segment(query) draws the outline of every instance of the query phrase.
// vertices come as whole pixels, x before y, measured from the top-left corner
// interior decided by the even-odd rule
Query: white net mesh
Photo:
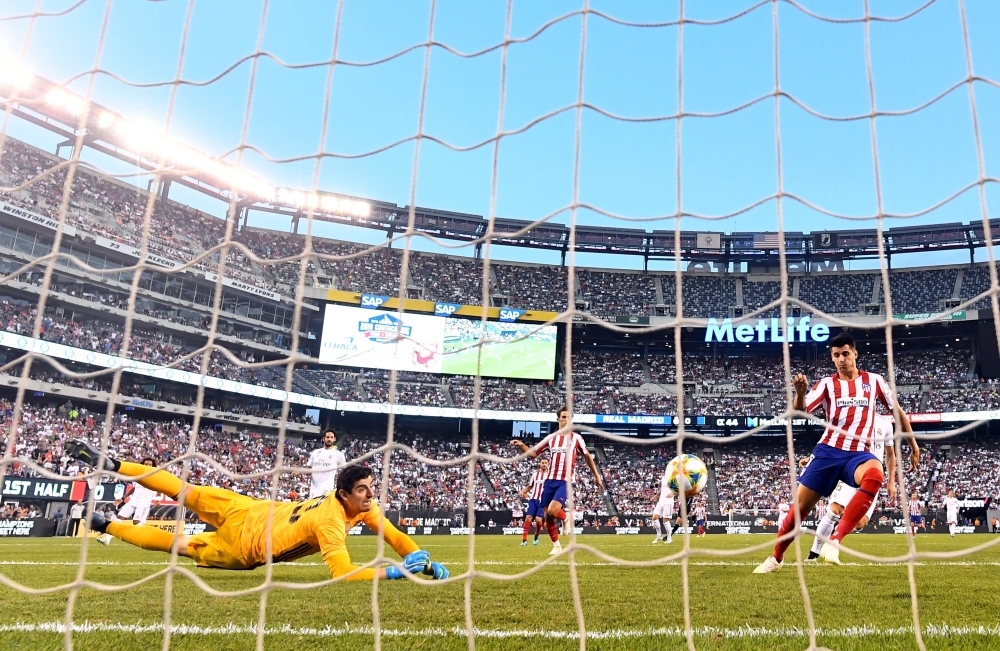
[[[749,320],[776,310],[785,324],[793,306],[819,315],[823,312],[790,294],[791,282],[787,265],[784,210],[792,201],[828,218],[847,221],[874,220],[878,233],[881,291],[885,304],[885,320],[869,323],[863,327],[883,331],[886,344],[889,382],[896,389],[893,337],[893,295],[884,247],[883,224],[886,219],[923,216],[976,189],[989,262],[989,288],[964,302],[958,309],[989,297],[994,322],[1000,321],[997,298],[998,286],[987,202],[987,186],[998,180],[987,176],[975,90],[985,86],[1000,88],[998,82],[975,73],[965,6],[960,0],[955,8],[960,17],[967,75],[937,96],[908,110],[887,111],[878,109],[871,60],[871,28],[874,23],[899,23],[912,19],[936,3],[932,0],[901,15],[873,16],[866,0],[861,17],[831,19],[791,0],[759,2],[733,14],[713,20],[694,20],[685,17],[685,3],[681,0],[677,19],[656,23],[631,22],[591,8],[586,1],[582,8],[554,18],[523,37],[513,38],[514,2],[507,1],[503,41],[482,50],[466,53],[436,40],[437,3],[431,0],[425,41],[380,60],[350,61],[339,59],[344,3],[338,2],[332,29],[332,52],[323,60],[292,64],[284,62],[264,48],[270,5],[264,1],[253,53],[236,62],[222,74],[206,79],[189,79],[183,75],[191,22],[196,3],[192,1],[186,6],[175,76],[153,84],[137,84],[101,66],[114,3],[105,5],[92,68],[81,77],[87,82],[83,94],[60,93],[60,85],[42,92],[28,83],[18,67],[11,65],[0,80],[12,91],[6,95],[4,125],[0,145],[9,164],[3,171],[12,182],[0,189],[3,200],[44,215],[52,227],[52,240],[38,243],[26,252],[31,259],[16,267],[8,265],[1,282],[10,286],[20,283],[37,286],[38,301],[33,310],[24,310],[17,334],[23,343],[14,345],[24,354],[9,356],[1,371],[20,376],[7,434],[8,443],[18,443],[18,432],[24,423],[31,382],[39,368],[51,367],[68,383],[111,383],[106,389],[112,397],[100,423],[93,427],[99,434],[102,455],[108,454],[111,445],[121,450],[120,441],[112,441],[120,426],[115,411],[119,395],[134,395],[132,387],[155,372],[140,365],[112,362],[102,368],[77,364],[88,361],[50,355],[41,340],[46,330],[61,324],[48,320],[47,311],[55,302],[63,306],[69,294],[53,283],[61,264],[107,279],[114,316],[122,316],[120,333],[113,346],[101,349],[100,337],[79,335],[80,348],[88,348],[121,360],[130,359],[173,370],[197,387],[190,428],[182,453],[171,458],[170,466],[179,470],[182,478],[221,485],[250,484],[254,495],[275,500],[287,498],[289,487],[301,487],[311,471],[302,467],[301,451],[285,437],[292,423],[290,394],[301,395],[309,392],[295,372],[297,364],[315,364],[317,360],[299,353],[304,301],[298,299],[280,318],[290,335],[279,355],[268,350],[266,361],[235,354],[225,344],[233,342],[232,336],[220,330],[220,315],[230,322],[239,309],[224,304],[228,278],[254,284],[256,279],[278,279],[297,297],[306,296],[307,279],[329,266],[348,276],[351,269],[366,267],[381,285],[362,289],[396,295],[402,310],[415,255],[411,247],[415,238],[428,238],[441,248],[481,246],[481,257],[461,268],[477,272],[478,279],[463,278],[460,282],[470,301],[490,306],[492,280],[491,249],[499,239],[499,231],[507,241],[545,223],[567,220],[565,309],[552,321],[571,329],[575,320],[583,320],[611,331],[636,333],[642,330],[614,325],[573,307],[579,273],[575,262],[579,215],[583,210],[620,223],[661,220],[673,227],[675,275],[672,284],[664,284],[675,293],[676,316],[663,324],[644,329],[648,332],[663,331],[672,339],[678,430],[667,441],[682,453],[685,442],[702,441],[717,445],[735,445],[766,427],[762,426],[725,439],[703,436],[685,428],[683,415],[691,410],[685,395],[685,344],[682,336],[685,326],[704,326],[704,319],[693,318],[685,307],[681,233],[684,220],[706,222],[730,219],[772,202],[776,209],[777,250],[780,262],[780,295],[742,318]],[[248,92],[245,99],[239,146],[235,149],[234,168],[239,169],[247,152],[274,163],[311,162],[311,192],[321,191],[321,167],[326,159],[351,159],[371,156],[405,143],[413,144],[408,214],[402,215],[390,242],[402,250],[398,257],[386,254],[384,246],[340,248],[321,243],[312,234],[318,205],[305,205],[300,212],[304,225],[302,238],[287,238],[288,245],[273,246],[265,253],[251,235],[239,236],[239,221],[246,207],[254,203],[254,192],[246,190],[250,181],[228,168],[222,169],[161,146],[159,156],[145,155],[137,162],[135,174],[109,174],[80,159],[85,147],[94,145],[89,129],[103,116],[91,99],[96,81],[105,74],[126,85],[169,88],[164,131],[170,131],[178,90],[187,85],[216,84],[241,64],[249,70]],[[879,119],[914,114],[927,109],[942,99],[963,89],[967,90],[976,150],[977,178],[948,198],[904,215],[888,214],[883,205],[878,133]],[[737,114],[769,100],[773,104],[775,157],[777,173],[774,193],[728,214],[695,214],[685,208],[682,179],[686,170],[683,157],[684,126],[689,120],[717,118]],[[674,122],[675,208],[668,213],[649,218],[618,214],[584,201],[581,196],[581,150],[584,140],[583,118],[589,111],[623,123]],[[868,121],[877,209],[873,215],[841,214],[786,190],[783,169],[782,108],[791,104],[824,122]],[[615,114],[586,100],[585,88],[588,66],[588,29],[596,20],[635,30],[670,30],[676,34],[677,109],[673,114],[640,117]],[[706,28],[731,23],[769,10],[771,14],[773,42],[773,90],[749,102],[713,113],[687,111],[685,107],[685,35],[691,27]],[[781,80],[780,21],[786,12],[795,12],[795,18],[858,26],[864,33],[868,110],[859,115],[825,115],[783,88]],[[416,133],[371,151],[351,154],[328,149],[332,103],[338,100],[332,82],[342,67],[368,67],[384,65],[415,50],[423,55]],[[575,118],[571,202],[540,219],[518,233],[496,230],[498,193],[503,145],[508,138],[524,134],[566,112]],[[492,151],[488,227],[477,240],[456,245],[446,239],[437,240],[415,227],[422,148],[427,140],[458,153],[485,147]],[[450,143],[427,130],[425,119],[434,50],[444,50],[465,60],[499,52],[501,74],[496,130],[490,139],[465,146]],[[316,153],[299,157],[277,158],[252,143],[249,134],[257,79],[264,60],[288,70],[319,68],[325,72],[321,127]],[[207,397],[204,378],[222,375],[258,387],[266,376],[281,399],[278,434],[273,446],[273,463],[244,464],[242,473],[218,462],[201,421],[203,410],[213,407],[214,393]],[[580,648],[586,647],[588,630],[581,595],[577,563],[578,554],[585,551],[601,561],[625,567],[646,568],[680,562],[684,610],[684,634],[688,648],[695,648],[696,627],[692,623],[689,564],[699,556],[723,558],[771,548],[773,541],[769,536],[752,547],[728,550],[693,548],[690,534],[685,530],[682,547],[676,552],[650,561],[634,561],[615,557],[594,546],[580,543],[572,531],[564,554],[514,574],[486,571],[476,552],[476,535],[469,535],[467,561],[464,567],[453,567],[450,581],[464,584],[464,621],[469,647],[474,649],[478,635],[473,616],[473,589],[474,581],[521,582],[552,563],[568,562]],[[580,24],[576,102],[540,116],[515,129],[507,128],[508,54],[512,49],[537,39],[548,30],[561,24]],[[181,575],[210,596],[260,595],[255,628],[257,648],[264,648],[269,595],[275,588],[315,589],[337,580],[290,584],[275,581],[273,564],[269,562],[260,582],[247,589],[226,591],[213,586],[179,561],[175,550],[168,565],[129,585],[109,585],[85,579],[90,541],[83,539],[75,579],[62,585],[41,589],[28,587],[0,573],[3,585],[29,595],[68,592],[65,613],[65,648],[73,647],[74,614],[81,590],[124,591],[160,577],[165,577],[162,612],[162,648],[171,646],[176,576]],[[187,270],[201,270],[214,274],[215,285],[209,302],[197,295],[176,297],[208,308],[202,323],[192,325],[204,328],[205,344],[196,350],[156,350],[149,342],[149,319],[136,320],[144,293],[155,282],[169,289],[172,277],[181,277]],[[469,453],[426,456],[416,446],[396,440],[397,411],[387,407],[388,421],[384,444],[359,448],[350,463],[373,463],[381,475],[378,481],[380,502],[389,505],[393,489],[392,459],[406,457],[426,466],[453,468],[465,485],[467,520],[475,531],[477,496],[477,473],[481,463],[501,468],[523,460],[487,452],[479,437],[479,419],[473,419]],[[88,190],[100,186],[106,198],[109,188],[121,188],[106,179],[140,177],[151,180],[150,188],[207,172],[220,179],[218,196],[229,201],[226,221],[205,222],[195,211],[182,211],[153,192],[133,195],[131,199],[116,197],[108,204],[120,227],[116,232],[96,232],[96,222],[76,205]],[[44,104],[78,120],[67,138],[73,154],[66,162],[31,155],[27,148],[7,136],[11,121],[33,116]],[[910,538],[908,554],[887,558],[845,549],[861,560],[879,563],[907,563],[910,594],[913,628],[918,647],[924,648],[914,568],[922,559],[958,558],[992,546],[992,542],[952,552],[921,552]],[[137,262],[131,267],[102,267],[82,255],[82,249],[66,245],[67,235],[106,236],[133,249]],[[566,335],[563,362],[565,384],[560,391],[550,390],[549,402],[573,404],[581,399],[575,388],[582,351],[574,351],[575,337]],[[36,29],[56,15],[71,16],[87,3],[82,1],[57,12],[44,12],[35,8],[20,15],[5,16],[5,22],[26,24],[19,57],[23,62]],[[794,543],[799,585],[808,627],[808,646],[817,647],[816,626],[798,540]],[[396,405],[401,392],[414,390],[393,370],[386,383],[368,382],[368,391],[390,405]],[[7,445],[0,471],[6,474],[16,463],[40,476],[54,479],[61,476],[37,460],[18,459],[15,445]],[[387,597],[377,578],[372,587],[373,641],[376,649],[381,648],[383,628],[379,611]],[[577,429],[606,442],[642,446],[663,445],[663,439],[638,441],[616,435],[586,424]],[[491,390],[478,373],[471,384],[455,394],[464,395],[469,407],[483,407]],[[781,349],[786,405],[792,405],[794,365],[787,336]],[[791,420],[785,429],[792,490],[797,485]],[[370,567],[393,561],[380,536],[376,557],[364,565]],[[945,434],[917,436],[926,439],[951,437],[971,430],[982,423],[976,422]],[[178,225],[181,219],[197,224],[199,218],[203,239],[195,246],[193,230]],[[169,269],[155,259],[167,253],[183,258],[181,264]],[[856,322],[824,314],[831,324],[858,327]],[[911,486],[901,463],[896,477],[903,490]],[[336,388],[338,397],[349,399],[355,388],[347,384]],[[570,510],[582,494],[576,489],[570,493]],[[934,323],[936,315],[909,324]],[[681,500],[682,518],[687,519],[687,505]],[[164,235],[172,226],[178,234],[173,238]],[[96,507],[93,491],[87,512]],[[903,438],[896,432],[897,451]],[[179,508],[177,517],[179,525],[184,511]],[[27,409],[31,419],[37,416],[33,409]],[[786,409],[785,416],[795,415],[794,410]],[[437,586],[427,583],[424,587],[431,591]]]

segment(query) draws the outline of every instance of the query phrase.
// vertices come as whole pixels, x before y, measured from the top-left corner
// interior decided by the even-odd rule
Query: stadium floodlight
[[[74,116],[82,114],[86,108],[86,101],[77,95],[59,87],[54,87],[45,95],[45,102],[52,107],[66,112]]]
[[[7,86],[15,90],[26,90],[30,88],[33,82],[33,74],[15,62],[4,59],[0,61],[0,86]]]
[[[98,128],[105,129],[111,129],[119,119],[113,112],[103,110],[98,117],[97,122]]]
[[[269,195],[271,204],[292,207],[297,209],[306,208],[326,214],[356,217],[368,217],[371,213],[371,206],[369,202],[362,200],[325,193],[309,193],[289,188],[277,188]]]

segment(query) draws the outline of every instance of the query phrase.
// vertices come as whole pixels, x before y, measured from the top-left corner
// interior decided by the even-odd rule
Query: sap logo
[[[505,308],[500,310],[499,315],[499,320],[505,322],[510,322],[518,320],[525,312],[525,310],[519,309]]]
[[[439,316],[452,316],[461,306],[460,304],[446,303],[435,303],[434,315]]]
[[[388,301],[388,296],[363,294],[361,298],[360,306],[364,308],[374,309],[379,307]]]

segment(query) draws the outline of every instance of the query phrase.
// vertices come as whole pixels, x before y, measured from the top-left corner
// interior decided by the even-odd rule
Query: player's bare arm
[[[538,451],[528,446],[519,440],[516,439],[511,441],[512,445],[519,448],[523,454],[527,454],[529,458],[534,458],[538,456]]]
[[[588,452],[584,454],[586,462],[594,477],[596,483],[600,489],[604,490],[604,482],[597,468],[592,455]]]
[[[795,391],[795,397],[793,403],[793,408],[797,411],[806,411],[806,404],[805,402],[809,387],[808,380],[805,375],[800,373],[796,375],[793,380],[793,384]]]
[[[910,454],[911,470],[917,469],[920,459],[920,449],[918,443],[913,434],[912,426],[905,412],[897,405],[895,412],[896,417],[899,422],[901,430],[909,435],[906,439],[910,447]]]

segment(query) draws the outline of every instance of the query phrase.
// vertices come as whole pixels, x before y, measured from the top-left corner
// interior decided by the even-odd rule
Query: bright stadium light
[[[114,126],[118,118],[115,114],[105,110],[100,113],[97,120],[97,126],[102,129],[108,129]]]
[[[26,90],[30,88],[33,82],[33,76],[34,75],[15,62],[7,60],[0,60],[0,85],[8,86],[16,90]]]
[[[54,108],[65,111],[72,115],[78,115],[84,112],[86,108],[86,101],[78,96],[62,88],[54,87],[45,95],[45,102]]]

